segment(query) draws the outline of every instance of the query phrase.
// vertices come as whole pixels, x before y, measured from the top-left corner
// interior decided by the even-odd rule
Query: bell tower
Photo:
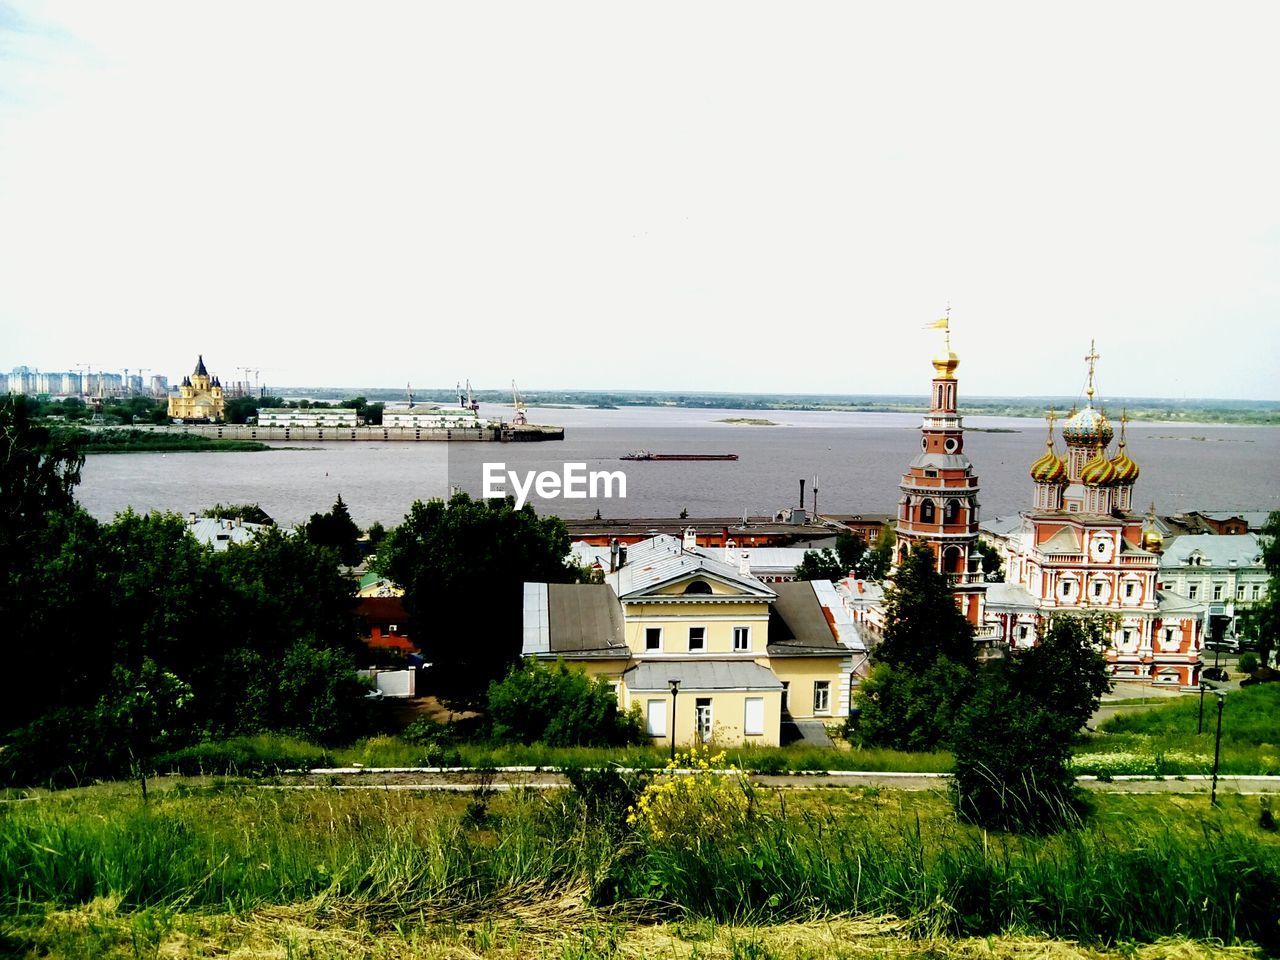
[[[958,382],[955,374],[960,362],[950,345],[949,315],[927,326],[945,331],[942,350],[934,359],[930,409],[921,426],[921,453],[912,461],[902,479],[896,530],[898,563],[912,546],[925,543],[934,553],[938,571],[949,576],[960,610],[975,627],[983,625],[986,587],[976,546],[979,520],[978,479],[964,451],[963,419],[958,415]]]

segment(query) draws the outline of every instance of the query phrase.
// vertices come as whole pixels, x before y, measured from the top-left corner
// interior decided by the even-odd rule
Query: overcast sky
[[[1104,395],[1280,399],[1280,340],[1280,4],[1127,3],[518,3],[38,2],[0,2],[0,369],[148,368],[179,379],[199,353],[226,380],[248,365],[273,384],[500,386],[816,392],[925,392],[937,333],[921,329],[951,304],[962,391],[972,394],[1076,394],[1090,337],[1097,337]]]

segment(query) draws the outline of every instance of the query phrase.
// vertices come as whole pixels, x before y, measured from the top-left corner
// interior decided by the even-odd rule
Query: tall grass
[[[454,796],[324,791],[297,792],[238,788],[158,797],[145,807],[135,798],[93,792],[0,807],[0,910],[11,914],[36,903],[68,907],[101,897],[118,898],[124,907],[238,911],[305,900],[388,917],[497,902],[534,901],[573,890],[599,905],[626,902],[629,910],[732,922],[768,923],[840,913],[893,914],[914,919],[921,933],[985,936],[1012,929],[1090,942],[1149,941],[1172,935],[1254,941],[1280,949],[1280,843],[1250,825],[1240,807],[1201,815],[1170,798],[1116,798],[1117,811],[1056,837],[1023,839],[985,834],[954,821],[943,797],[848,791],[753,795],[753,819],[731,837],[715,842],[693,835],[657,841],[600,827],[570,791],[506,794],[476,803]]]

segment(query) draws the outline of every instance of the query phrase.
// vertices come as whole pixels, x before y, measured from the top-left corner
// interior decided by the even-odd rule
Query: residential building
[[[383,413],[382,424],[384,428],[437,429],[480,429],[493,426],[492,422],[481,418],[471,409],[447,409],[431,405],[414,405],[406,407],[386,408]]]
[[[713,558],[718,557],[728,563],[745,566],[752,576],[764,583],[790,582],[797,579],[795,572],[808,549],[799,547],[758,547],[738,549],[736,541],[730,538],[720,548],[699,546],[700,537],[695,527],[687,526],[682,533],[682,542],[685,549]],[[584,542],[574,542],[571,548],[575,561],[582,567],[604,572],[609,569],[611,546],[598,546]]]
[[[225,417],[225,401],[220,381],[216,376],[210,376],[200,355],[192,374],[184,378],[179,388],[179,396],[170,396],[168,404],[168,416],[185,421],[222,421]]]
[[[778,745],[786,729],[811,735],[826,723],[841,723],[848,714],[854,670],[865,662],[865,644],[829,582],[763,583],[744,568],[671,536],[661,535],[626,547],[619,545],[601,584],[525,584],[523,654],[541,659],[563,659],[613,683],[623,710],[639,704],[654,742],[686,744],[712,740],[721,745]]]
[[[1133,489],[1141,470],[1127,452],[1124,417],[1114,457],[1107,452],[1116,431],[1100,406],[1095,407],[1094,372],[1098,355],[1090,344],[1085,407],[1073,411],[1064,422],[1065,458],[1057,453],[1053,433],[1055,419],[1050,411],[1045,453],[1029,468],[1034,487],[1033,509],[1023,513],[1018,528],[1000,533],[1006,582],[988,586],[986,611],[1005,642],[1014,647],[1033,645],[1041,623],[1056,612],[1114,614],[1106,655],[1111,673],[1117,678],[1190,687],[1198,684],[1201,665],[1203,606],[1187,597],[1159,588],[1163,538],[1154,520],[1132,512]]]
[[[377,650],[396,651],[407,654],[420,652],[411,637],[408,615],[401,597],[395,596],[359,597],[356,602],[355,612],[362,626],[361,636],[369,647]]]
[[[1178,537],[1169,544],[1161,556],[1159,574],[1162,588],[1203,604],[1205,608],[1205,635],[1212,638],[1236,635],[1238,614],[1249,605],[1267,598],[1269,575],[1263,563],[1263,540],[1255,533],[1190,535]]]
[[[193,513],[188,516],[187,526],[188,532],[201,542],[211,546],[217,552],[225,551],[231,544],[243,544],[251,542],[258,531],[266,529],[265,525],[246,522],[239,519],[228,519],[205,517],[198,517]]]

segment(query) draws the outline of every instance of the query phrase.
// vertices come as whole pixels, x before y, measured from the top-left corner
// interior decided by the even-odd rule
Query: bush
[[[267,734],[200,743],[163,754],[154,759],[156,770],[187,775],[228,774],[247,776],[269,775],[292,769],[304,769],[335,765],[334,757],[326,751],[303,741]]]
[[[636,773],[624,773],[615,769],[594,769],[578,767],[568,767],[564,772],[585,813],[588,823],[612,833],[622,832],[628,813],[636,804],[649,783],[649,775]]]
[[[909,751],[925,751],[948,745],[955,726],[957,712],[965,701],[973,683],[971,671],[943,657],[938,657],[923,669],[879,663],[860,686],[856,695],[859,712],[856,727],[851,724],[845,728],[856,743]]]
[[[551,746],[615,746],[648,741],[638,712],[622,713],[618,708],[617,695],[604,679],[591,679],[582,670],[571,669],[561,660],[551,666],[529,659],[511,671],[503,681],[491,683],[488,691],[489,713],[495,739],[531,743],[539,741]]]
[[[1257,656],[1251,652],[1246,652],[1240,656],[1237,665],[1240,672],[1250,674],[1259,668],[1259,661]]]
[[[677,756],[667,764],[665,777],[645,787],[627,816],[627,823],[653,841],[673,840],[682,847],[689,843],[716,842],[736,837],[747,826],[752,814],[752,787],[749,780],[734,766],[727,767],[728,773],[716,772],[724,769],[725,753],[711,755],[709,747],[702,746]],[[676,773],[687,770],[692,773]]]

